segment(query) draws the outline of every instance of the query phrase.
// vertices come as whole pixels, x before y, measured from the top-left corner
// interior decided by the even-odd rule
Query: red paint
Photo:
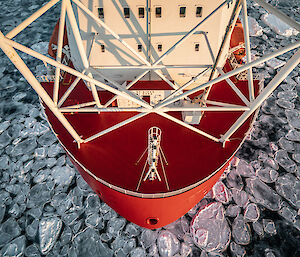
[[[191,209],[209,191],[219,178],[242,142],[251,124],[253,117],[252,115],[233,135],[230,142],[223,148],[221,143],[217,143],[167,119],[157,114],[152,113],[90,142],[81,144],[80,150],[70,135],[49,109],[45,105],[45,111],[52,128],[63,145],[71,155],[71,159],[83,177],[95,192],[109,205],[121,215],[132,222],[147,228],[158,228],[174,221]],[[137,165],[136,162],[142,154],[147,146],[147,137],[148,129],[153,126],[158,126],[162,131],[161,145],[169,165],[165,167],[170,188],[168,192],[164,179],[161,183],[157,180],[142,182],[138,193],[148,194],[167,193],[182,189],[195,184],[200,181],[204,181],[198,186],[179,194],[163,198],[146,199],[125,194],[106,186],[87,173],[78,163],[82,165],[93,174],[107,183],[129,191],[135,191],[142,172],[147,154]],[[80,136],[85,139],[137,114],[133,112],[101,113],[69,113],[64,115]],[[225,133],[240,116],[242,112],[205,112],[199,125],[194,126],[218,138]],[[225,81],[213,85],[208,100],[222,101],[234,104],[245,105]],[[87,88],[81,80],[62,107],[93,101],[92,93]],[[131,90],[147,89],[152,90],[167,90],[171,87],[162,81],[138,81]],[[61,97],[74,79],[72,75],[66,74],[60,86],[59,97]],[[232,76],[232,80],[244,95],[248,97],[248,83],[244,81],[238,81]],[[101,103],[104,104],[115,95],[106,91],[99,91],[98,93]],[[41,83],[51,98],[53,93],[53,83]],[[181,120],[181,112],[169,112],[169,114]],[[227,62],[224,68],[225,72],[231,70],[231,66]],[[258,91],[258,81],[254,81],[256,95]],[[158,169],[163,180],[162,168],[160,165]],[[111,106],[117,106],[115,101]],[[76,160],[72,159],[72,155]]]

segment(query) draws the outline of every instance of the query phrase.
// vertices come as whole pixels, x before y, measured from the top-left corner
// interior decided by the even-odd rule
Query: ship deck
[[[169,164],[164,166],[170,190],[167,189],[160,163],[158,168],[162,181],[143,181],[137,193],[148,194],[168,193],[190,187],[207,178],[222,167],[235,153],[247,134],[253,118],[252,116],[237,130],[225,147],[221,144],[213,141],[157,114],[151,113],[137,120],[89,142],[82,144],[79,150],[76,142],[47,107],[45,111],[51,125],[59,140],[71,155],[82,165],[97,177],[105,181],[110,185],[118,187],[124,190],[135,192],[147,157],[147,153],[137,165],[136,163],[147,147],[147,135],[149,127],[158,126],[162,131],[161,147]],[[100,113],[65,113],[64,115],[82,138],[87,138],[137,114],[136,112],[102,112]],[[242,113],[237,111],[219,112],[206,111],[203,116],[199,125],[194,126],[214,136],[219,137],[226,132]],[[226,80],[213,85],[208,100],[221,101],[234,104],[245,105],[226,82]],[[93,101],[92,93],[88,90],[83,81],[80,81],[62,107],[86,102]],[[248,86],[247,81],[238,81],[232,78],[236,85],[244,95],[248,97]],[[114,95],[106,91],[97,91],[102,105]],[[66,79],[60,84],[59,98],[67,89],[74,78],[70,77],[66,83]],[[42,82],[43,87],[52,98],[53,82]],[[148,89],[162,89],[162,83],[152,82]],[[172,116],[182,120],[180,112],[168,112]],[[254,81],[255,91],[258,92],[258,81]],[[137,85],[131,89],[139,89],[143,83]]]

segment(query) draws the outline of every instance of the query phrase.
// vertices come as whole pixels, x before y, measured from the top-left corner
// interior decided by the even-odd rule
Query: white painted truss
[[[201,72],[184,85],[180,86],[168,79],[161,71],[168,66],[162,63],[163,59],[177,48],[209,19],[213,19],[216,12],[228,4],[230,0],[222,1],[218,7],[205,17],[176,43],[152,63],[144,58],[101,20],[78,0],[51,0],[15,28],[5,35],[0,32],[0,47],[18,69],[44,102],[72,136],[78,144],[89,142],[110,132],[128,124],[151,113],[155,113],[214,141],[225,144],[240,127],[261,105],[264,101],[300,62],[300,40],[257,59],[251,62],[250,43],[246,0],[237,0],[228,28],[223,41],[225,42],[230,34],[231,24],[234,24],[242,9],[243,18],[246,58],[246,64],[237,67],[230,72],[224,73],[219,65],[218,56],[211,55],[214,65],[209,64],[205,65],[193,66],[194,69],[202,68]],[[101,73],[101,69],[110,69],[114,67],[91,67],[89,61],[89,55],[84,49],[77,22],[71,4],[76,5],[108,33],[121,42],[126,49],[144,64],[140,66],[136,65],[117,67],[123,69],[135,69],[141,71],[140,75],[126,86],[121,85],[112,79],[106,77]],[[61,8],[57,47],[57,55],[55,59],[43,55],[12,40],[18,34],[34,21],[59,2],[61,2]],[[240,117],[225,134],[218,138],[207,133],[168,114],[173,111],[190,112],[221,111],[238,111],[242,113]],[[88,138],[82,138],[64,116],[64,113],[71,112],[129,112],[127,111],[139,113],[134,116],[94,135]],[[161,79],[165,81],[173,88],[172,92],[158,102],[147,103],[136,92],[129,90],[132,86],[150,71],[154,71]],[[253,77],[252,68],[273,58],[295,49],[297,50],[294,54],[269,83],[261,91],[258,96],[254,95]],[[50,98],[39,82],[15,50],[21,51],[55,67],[53,98]],[[63,39],[66,17],[68,19],[84,68],[82,72],[65,65],[62,59],[63,47]],[[223,102],[208,101],[208,96],[211,86],[224,79],[246,105],[241,106]],[[91,91],[94,101],[77,105],[62,107],[62,105],[82,78]],[[297,30],[300,31],[300,24],[262,0],[252,0]],[[247,71],[249,94],[249,100],[244,96],[230,79],[232,76],[240,74]],[[60,84],[61,70],[77,77],[63,96],[59,98],[58,94]],[[188,100],[191,94],[199,93],[202,90],[206,90],[200,106],[178,106],[173,103],[184,100]],[[97,92],[98,88],[109,91],[115,95],[112,100],[103,105],[100,100]],[[118,98],[122,98],[134,103],[134,107],[110,107],[111,103]],[[211,72],[211,79],[191,89],[184,91],[190,84],[195,82],[207,72]],[[96,73],[109,82],[105,83],[93,78]],[[175,65],[171,68],[190,68],[190,65]],[[207,47],[210,49],[210,43],[206,36]],[[50,77],[43,77],[42,80],[47,81]],[[222,53],[222,44],[218,52]],[[220,76],[213,76],[214,72]]]

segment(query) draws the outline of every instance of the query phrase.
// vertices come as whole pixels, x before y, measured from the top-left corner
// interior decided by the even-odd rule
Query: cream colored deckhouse
[[[91,72],[94,78],[106,83],[113,81],[125,86],[128,81],[132,81],[142,75],[141,80],[162,80],[174,82],[175,86],[182,86],[200,73],[213,66],[220,48],[237,0],[228,1],[224,5],[224,1],[216,0],[105,0],[80,0],[87,8],[107,25],[106,29],[75,5],[73,7],[79,27],[80,33],[90,66],[100,72],[101,76],[95,70]],[[77,47],[72,47],[76,42],[68,21],[67,28],[71,54],[71,59],[77,70],[84,71],[84,66]],[[222,67],[226,59],[230,40],[227,40],[218,61],[218,67]],[[211,72],[207,72],[185,89],[190,89],[209,80]],[[218,75],[217,71],[214,76]],[[196,26],[203,22],[200,26]]]

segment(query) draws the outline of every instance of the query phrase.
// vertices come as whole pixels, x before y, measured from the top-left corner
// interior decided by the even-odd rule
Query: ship
[[[51,0],[5,35],[0,32],[0,47],[37,93],[51,128],[79,173],[98,196],[119,214],[128,220],[142,227],[153,229],[167,225],[184,215],[204,197],[219,179],[248,135],[262,103],[300,62],[300,40],[255,59],[251,57],[247,4],[246,0],[213,0],[209,1],[189,0],[101,0]],[[60,6],[60,15],[49,43],[48,55],[41,54],[12,39],[53,6]],[[254,67],[289,51],[294,51],[292,56],[269,82],[265,84],[261,77],[253,72]],[[25,64],[16,50],[26,53],[44,62],[49,69],[46,75],[36,77]],[[299,24],[263,0],[253,0],[258,4],[299,31]]]

